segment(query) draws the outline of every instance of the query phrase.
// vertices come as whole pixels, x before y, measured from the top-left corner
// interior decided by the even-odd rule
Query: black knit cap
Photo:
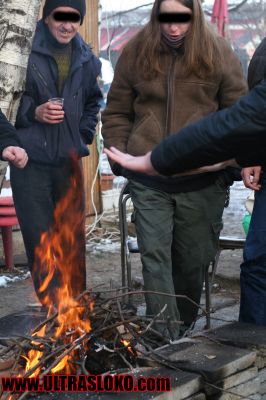
[[[50,15],[53,10],[58,7],[70,7],[75,9],[80,12],[81,18],[81,24],[82,24],[84,17],[86,13],[86,5],[85,0],[46,0],[43,10],[43,18],[45,18]]]

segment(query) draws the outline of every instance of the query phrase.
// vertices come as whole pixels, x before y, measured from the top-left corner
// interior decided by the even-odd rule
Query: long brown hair
[[[175,0],[192,11],[192,16],[191,25],[186,35],[184,45],[183,66],[184,70],[187,75],[194,73],[198,76],[202,76],[207,75],[214,71],[219,62],[221,56],[218,44],[218,37],[214,32],[206,20],[202,9],[200,0]],[[158,18],[161,3],[166,0],[155,0],[151,13],[150,20],[144,28],[137,34],[136,39],[141,39],[141,45],[139,46],[136,64],[146,78],[151,78],[163,72],[163,66],[161,48],[161,27]]]

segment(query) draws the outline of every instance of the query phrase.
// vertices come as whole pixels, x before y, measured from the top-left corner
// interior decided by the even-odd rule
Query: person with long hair
[[[205,19],[200,0],[155,0],[148,23],[124,48],[117,62],[113,81],[108,95],[106,108],[103,113],[103,136],[106,149],[114,146],[121,151],[137,156],[142,155],[150,151],[166,137],[204,116],[233,104],[238,98],[246,93],[247,88],[240,63],[228,43],[216,34]],[[111,163],[114,174],[125,176],[129,181],[130,192],[133,199],[136,230],[143,268],[144,288],[146,292],[147,315],[152,317],[159,314],[156,324],[156,329],[172,339],[176,339],[194,324],[198,312],[205,270],[214,258],[217,250],[219,234],[222,228],[222,217],[228,186],[235,180],[236,171],[232,168],[185,176],[175,176],[167,177],[160,175],[153,176],[128,170],[115,163]]]

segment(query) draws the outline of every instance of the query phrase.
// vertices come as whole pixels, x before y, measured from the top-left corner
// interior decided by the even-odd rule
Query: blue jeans
[[[255,201],[249,230],[244,251],[244,261],[241,265],[240,283],[241,291],[241,295],[239,321],[253,324],[266,326],[266,174],[264,174],[262,178],[262,187],[255,195]]]

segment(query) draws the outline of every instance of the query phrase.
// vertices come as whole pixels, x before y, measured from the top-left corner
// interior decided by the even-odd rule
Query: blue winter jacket
[[[179,133],[168,138],[161,142],[152,152],[151,157],[151,161],[155,169],[160,173],[165,175],[169,175],[205,165],[209,165],[235,157],[240,166],[266,165],[266,68],[264,74],[264,79],[247,95],[243,97],[231,107],[216,112],[204,118],[199,121],[180,130]]]
[[[96,125],[98,121],[97,115],[99,111],[102,95],[97,82],[97,77],[100,73],[101,63],[78,33],[72,40],[72,61],[69,75],[65,82],[62,94],[59,95],[64,98],[64,108],[65,114],[63,122],[55,125],[37,122],[34,118],[34,111],[37,106],[46,102],[51,98],[59,96],[57,84],[58,68],[55,60],[47,47],[43,20],[38,22],[28,63],[25,92],[22,97],[17,116],[16,125],[21,143],[29,155],[29,159],[36,162],[54,165],[60,164],[65,159],[74,151],[79,157],[87,156],[89,152],[87,145],[92,143],[95,132]]]

